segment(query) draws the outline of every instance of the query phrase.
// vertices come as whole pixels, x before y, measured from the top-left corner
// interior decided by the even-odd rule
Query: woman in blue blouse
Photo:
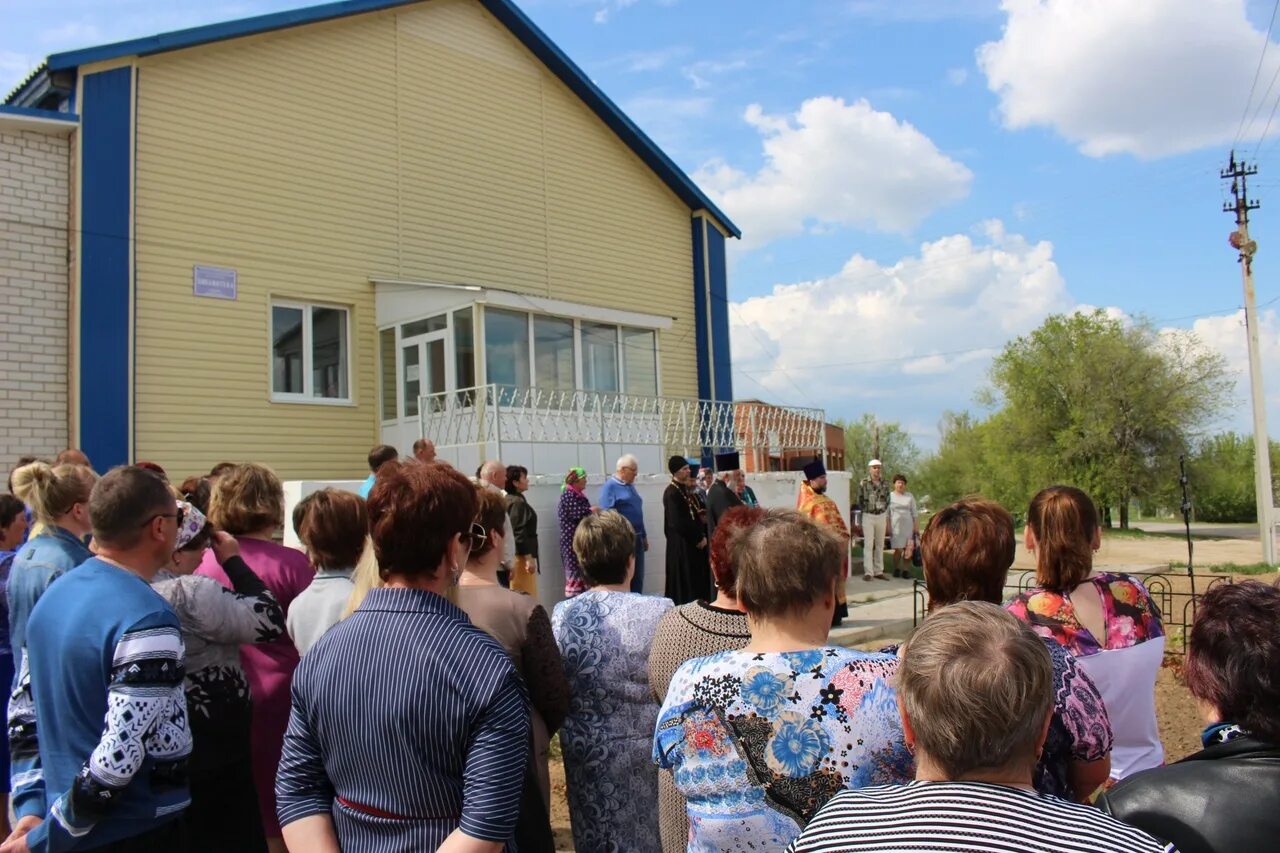
[[[530,735],[528,701],[520,676],[504,648],[444,597],[456,583],[469,554],[477,501],[474,485],[450,466],[389,463],[381,469],[367,506],[373,544],[384,586],[371,590],[353,614],[326,633],[301,661],[292,683],[293,704],[276,786],[279,819],[289,849],[316,853],[358,850],[389,853],[430,850],[446,853],[497,853],[510,845],[516,823]]]

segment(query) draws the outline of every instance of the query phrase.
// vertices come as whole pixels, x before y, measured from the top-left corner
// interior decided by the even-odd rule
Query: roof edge
[[[79,115],[72,113],[66,113],[45,109],[22,107],[3,103],[0,107],[0,115],[5,115],[71,124],[79,124]]]
[[[690,208],[691,213],[704,209],[715,217],[734,238],[741,238],[741,231],[674,161],[645,134],[531,19],[510,0],[478,0],[482,5],[499,20],[582,100],[597,113],[616,134],[637,153],[646,164],[665,181]]]
[[[339,0],[334,2],[205,25],[107,44],[53,54],[48,57],[47,66],[52,71],[72,69],[85,64],[132,55],[144,55],[186,48],[241,37],[411,4],[422,0]]]

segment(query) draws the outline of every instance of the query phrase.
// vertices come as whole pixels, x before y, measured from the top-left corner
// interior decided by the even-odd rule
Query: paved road
[[[1208,523],[1193,523],[1191,527],[1192,535],[1228,539],[1259,540],[1259,529],[1257,524],[1224,525]],[[1152,522],[1132,522],[1133,526],[1151,533],[1183,533],[1185,528],[1182,523]]]

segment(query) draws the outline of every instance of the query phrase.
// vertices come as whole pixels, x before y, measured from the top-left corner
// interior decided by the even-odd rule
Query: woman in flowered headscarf
[[[201,509],[186,500],[177,501],[182,515],[171,566],[157,576],[152,586],[173,608],[181,623],[186,649],[186,693],[194,745],[189,764],[192,805],[184,811],[191,851],[267,851],[252,772],[250,752],[251,707],[248,684],[240,662],[240,645],[272,641],[283,635],[285,628],[284,614],[271,592],[241,558],[236,538],[212,528]],[[210,577],[193,574],[209,548],[235,588],[229,590]]]
[[[557,514],[560,530],[560,548],[565,577],[565,596],[570,599],[588,589],[573,549],[573,537],[580,521],[594,511],[585,493],[587,474],[582,467],[574,467],[566,474],[557,508]]]

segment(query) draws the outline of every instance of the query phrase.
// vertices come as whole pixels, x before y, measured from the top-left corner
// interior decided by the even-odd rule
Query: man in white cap
[[[854,510],[861,510],[861,521],[854,529],[855,536],[863,537],[864,547],[864,580],[869,581],[873,579],[888,580],[884,573],[884,544],[891,487],[882,477],[882,465],[880,459],[873,459],[868,462],[869,476],[860,481]]]

